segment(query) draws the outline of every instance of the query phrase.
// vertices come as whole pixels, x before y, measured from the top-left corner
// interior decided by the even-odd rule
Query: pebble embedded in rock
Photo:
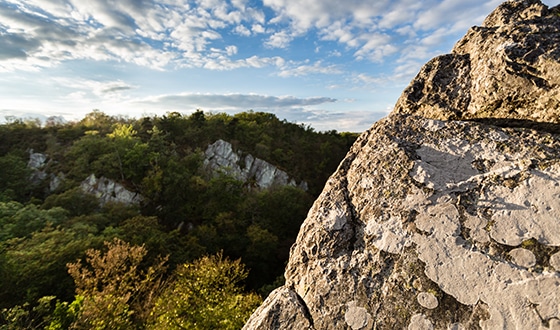
[[[560,330],[560,320],[556,319],[552,319],[550,320],[549,321],[549,329],[554,330]]]
[[[536,258],[534,254],[530,251],[526,249],[522,248],[517,248],[509,252],[509,254],[512,258],[514,263],[522,267],[528,268],[532,267],[536,265]]]
[[[556,271],[560,271],[560,252],[558,252],[550,257],[550,264]]]
[[[418,303],[425,308],[430,309],[434,309],[438,307],[438,300],[432,293],[426,292],[422,292],[418,294],[417,299]]]

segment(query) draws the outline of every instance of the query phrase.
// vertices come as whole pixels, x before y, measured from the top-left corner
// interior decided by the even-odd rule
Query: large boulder
[[[530,121],[560,123],[560,40],[559,7],[549,8],[538,0],[526,0],[522,1],[506,1],[488,16],[481,27],[473,27],[454,47],[452,53],[434,58],[423,67],[418,75],[405,90],[395,106],[395,112],[420,115],[428,118],[446,120],[485,119],[486,122],[505,123],[525,122]]]
[[[450,54],[431,60],[403,93],[391,115],[375,124],[358,139],[313,205],[292,248],[285,274],[286,284],[272,293],[245,325],[247,329],[560,329],[560,130],[559,85],[560,69],[559,8],[549,9],[538,0],[506,1],[488,17],[482,27],[472,28]]]

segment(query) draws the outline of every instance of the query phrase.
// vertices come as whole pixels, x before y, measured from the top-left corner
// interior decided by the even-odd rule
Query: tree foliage
[[[29,178],[31,174],[31,170],[27,168],[27,164],[23,157],[20,156],[13,153],[11,153],[4,156],[0,157],[0,201],[9,201],[13,200],[18,201],[24,201],[30,190]]]
[[[74,280],[77,296],[82,300],[79,314],[71,327],[85,329],[124,329],[132,329],[135,325],[142,324],[151,308],[154,298],[158,292],[161,281],[161,277],[165,271],[165,259],[158,261],[145,270],[141,269],[141,264],[147,252],[143,246],[133,246],[119,239],[104,243],[107,250],[104,254],[99,250],[91,249],[86,252],[86,266],[80,261],[68,264],[68,271]]]
[[[241,286],[242,281],[247,277],[247,271],[239,260],[231,261],[221,253],[211,256],[206,256],[189,264],[182,265],[174,272],[174,280],[158,299],[152,314],[153,320],[149,328],[154,329],[186,329],[201,330],[206,329],[233,330],[240,329],[244,324],[252,312],[261,302],[261,298],[253,293],[244,293]]]

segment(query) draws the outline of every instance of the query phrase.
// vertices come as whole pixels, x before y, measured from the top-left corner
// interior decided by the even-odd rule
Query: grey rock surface
[[[31,150],[30,149],[29,156],[29,160],[27,166],[32,169],[36,170],[40,170],[41,169],[46,165],[48,157],[44,154],[40,153],[36,153]]]
[[[93,174],[92,174],[82,182],[80,186],[83,191],[94,195],[98,198],[101,204],[105,204],[109,202],[113,202],[122,203],[128,205],[138,205],[144,198],[139,194],[128,190],[122,185],[114,181],[104,177],[98,178]]]
[[[48,157],[44,154],[35,152],[31,149],[29,152],[29,160],[27,166],[29,168],[32,170],[31,181],[30,179],[32,185],[37,185],[47,178],[47,174],[44,170],[45,165],[46,167]]]
[[[506,1],[486,19],[483,27],[473,28],[456,46],[453,53],[429,62],[403,93],[393,113],[375,124],[357,140],[314,204],[301,228],[285,271],[286,284],[272,293],[250,319],[244,329],[262,329],[255,324],[267,324],[269,329],[299,329],[287,315],[301,311],[298,315],[307,319],[308,329],[549,329],[560,326],[560,145],[559,94],[560,43],[558,39],[560,17],[558,8],[549,9],[538,0]]]
[[[261,159],[253,157],[252,155],[244,155],[238,151],[234,151],[233,147],[230,143],[223,140],[218,140],[214,143],[209,145],[206,150],[204,163],[205,167],[215,172],[222,172],[244,182],[253,180],[256,186],[260,188],[269,188],[275,185],[280,186],[285,186],[287,185],[296,186],[296,181],[290,177],[286,172],[279,169],[275,166]],[[306,182],[301,182],[298,186],[306,191]]]
[[[251,329],[265,330],[282,328],[287,324],[293,329],[299,329],[303,330],[314,329],[307,310],[301,299],[296,292],[285,287],[282,287],[275,290],[263,303],[259,309],[259,313],[254,315],[244,327]]]
[[[406,89],[396,104],[395,111],[399,113],[415,114],[434,119],[484,119],[490,123],[525,124],[529,121],[552,123],[560,123],[560,50],[558,46],[560,40],[559,7],[549,8],[538,0],[523,0],[521,1],[506,1],[487,17],[482,26],[471,28],[464,38],[457,43],[450,54],[437,57],[425,65],[417,76]]]

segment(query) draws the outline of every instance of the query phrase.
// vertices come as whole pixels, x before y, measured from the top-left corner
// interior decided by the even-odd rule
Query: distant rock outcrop
[[[124,186],[112,180],[103,177],[99,178],[92,174],[82,182],[80,186],[83,191],[94,195],[98,198],[101,204],[105,204],[109,202],[116,202],[128,205],[136,205],[142,202],[143,198],[140,194],[127,190]]]
[[[140,203],[144,199],[140,194],[127,190],[124,186],[112,180],[103,177],[99,178],[92,174],[82,182],[80,186],[82,190],[87,193],[92,194],[99,198],[100,204],[105,204],[108,202],[116,202],[123,203],[127,205],[135,205]],[[64,179],[64,173],[56,175],[47,173],[44,169],[47,164],[48,156],[42,153],[37,153],[31,150],[28,163],[28,167],[33,170],[31,181],[34,184],[38,184],[50,177],[49,186],[49,192],[54,192],[61,184]]]
[[[57,175],[52,174],[48,174],[45,168],[47,167],[49,158],[46,154],[34,152],[32,148],[29,152],[29,160],[27,165],[32,171],[31,179],[30,180],[32,185],[38,185],[48,178],[49,178],[49,185],[48,192],[51,193],[55,191],[61,184],[64,178],[64,174],[60,173]]]
[[[48,176],[43,169],[46,166],[48,157],[44,154],[35,152],[31,149],[29,152],[29,160],[27,166],[29,168],[32,170],[31,183],[36,185],[43,181]]]
[[[279,169],[275,166],[261,159],[248,155],[243,156],[241,152],[234,151],[233,147],[230,143],[223,140],[218,140],[214,143],[209,145],[205,153],[205,158],[204,163],[205,167],[215,172],[222,172],[244,182],[254,180],[255,185],[260,188],[269,188],[275,185],[282,186],[290,185],[297,186],[296,181],[285,172]],[[299,184],[300,188],[307,190],[307,186],[305,182]]]
[[[391,115],[377,123],[360,137],[330,179],[309,213],[292,248],[285,274],[286,284],[272,293],[249,320],[245,329],[560,329],[560,7],[548,8],[537,0],[506,1],[488,17],[482,27],[474,27],[455,47],[452,54],[439,57],[427,63],[403,93]]]

